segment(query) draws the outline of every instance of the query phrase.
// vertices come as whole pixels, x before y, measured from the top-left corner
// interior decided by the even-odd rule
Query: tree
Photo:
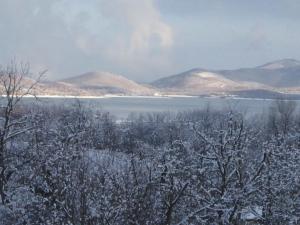
[[[22,115],[22,112],[18,112],[18,107],[24,97],[30,95],[35,96],[34,90],[38,82],[45,71],[39,74],[37,80],[33,81],[29,79],[30,73],[30,68],[29,64],[19,64],[13,60],[10,64],[5,67],[0,66],[0,92],[2,96],[1,99],[1,113],[0,118],[1,122],[0,129],[0,196],[2,205],[8,202],[6,191],[6,186],[11,176],[17,169],[12,167],[15,156],[8,146],[9,143],[18,136],[28,131],[33,127],[26,127],[26,115]],[[21,167],[22,163],[13,166]]]

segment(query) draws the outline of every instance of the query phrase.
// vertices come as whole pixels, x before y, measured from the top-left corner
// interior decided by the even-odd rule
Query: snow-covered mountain
[[[264,69],[273,70],[280,69],[284,69],[291,68],[300,67],[300,61],[293,59],[281,59],[283,60],[279,60],[267,63],[257,67],[257,68]]]
[[[230,91],[234,91],[252,89],[257,89],[262,88],[266,89],[269,88],[265,85],[253,82],[246,82],[242,81],[240,82],[229,79],[225,77],[221,74],[215,71],[209,71],[201,69],[192,69],[194,70],[187,71],[180,74],[175,75],[160,79],[152,83],[153,86],[160,89],[162,91],[174,93],[187,94],[197,95],[225,93]]]
[[[275,92],[281,91],[290,92],[299,92],[300,88],[300,62],[293,59],[283,59],[252,68],[245,68],[233,70],[217,70],[195,69],[191,70],[175,75],[169,76],[155,81],[151,84],[160,90],[174,93],[189,94],[195,95],[200,94],[210,94],[214,93],[218,94],[223,93],[228,93],[247,90],[265,90]]]
[[[167,94],[204,95],[224,95],[236,93],[247,95],[251,92],[251,96],[255,95],[259,96],[264,93],[268,93],[268,97],[272,93],[279,93],[300,94],[300,62],[293,59],[284,59],[267,63],[257,67],[232,70],[209,70],[198,68],[174,75],[165,77],[157,80],[148,85],[139,84],[122,76],[107,72],[90,72],[77,76],[53,82],[42,82],[37,85],[36,89],[36,93],[40,95],[61,95],[84,96],[99,96],[112,94],[117,95],[150,95],[159,94],[163,95]],[[35,81],[27,78],[26,83],[27,86]]]
[[[37,87],[37,92],[41,95],[61,95],[84,96],[100,96],[112,94],[117,95],[153,95],[156,91],[150,87],[143,85],[139,84],[124,77],[120,75],[113,74],[108,72],[89,72],[84,74],[77,76],[53,82],[44,82],[40,83]]]
[[[59,82],[67,85],[71,85],[76,88],[80,89],[85,90],[91,93],[102,94],[115,94],[136,95],[149,95],[154,94],[154,90],[150,88],[143,85],[139,84],[120,75],[113,74],[108,72],[90,72],[77,76],[62,80]]]
[[[292,59],[284,59],[264,64],[254,68],[246,68],[235,70],[229,70],[217,71],[222,75],[227,78],[236,81],[246,81],[255,82],[274,87],[275,88],[289,88],[300,87],[300,61]]]

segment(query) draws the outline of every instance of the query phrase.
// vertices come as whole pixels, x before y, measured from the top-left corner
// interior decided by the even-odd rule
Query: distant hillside
[[[225,77],[221,74],[216,71],[209,71],[201,69],[194,69],[180,74],[175,75],[160,79],[152,83],[153,86],[160,89],[163,92],[173,92],[175,93],[196,95],[203,94],[217,94],[226,93],[230,91],[235,91],[249,89],[256,89],[260,88],[269,89],[266,85],[260,84],[255,82],[237,81],[232,80]]]
[[[284,69],[298,67],[300,66],[300,61],[293,59],[281,59],[283,60],[279,60],[267,63],[257,67],[257,68],[264,69],[273,70],[280,69]]]
[[[91,94],[86,90],[82,89],[81,89],[71,84],[69,84],[61,82],[41,82],[43,83],[39,83],[36,89],[37,89],[37,93],[40,95],[55,95],[64,96],[68,95],[73,96],[87,96]]]
[[[195,95],[200,94],[211,94],[230,93],[236,90],[238,94],[238,91],[249,90],[264,90],[274,92],[281,91],[292,92],[296,90],[300,90],[300,62],[293,59],[285,59],[272,62],[253,68],[245,68],[234,70],[216,70],[194,69],[175,75],[169,76],[155,81],[151,84],[163,92],[181,93]],[[249,91],[242,93],[250,93]]]
[[[107,72],[90,72],[77,76],[53,82],[41,82],[36,87],[36,93],[40,95],[61,95],[84,96],[100,96],[112,94],[115,95],[130,95],[134,96],[139,95],[190,95],[217,95],[221,96],[228,95],[238,95],[244,97],[248,96],[266,98],[284,97],[291,94],[300,97],[300,61],[292,59],[284,59],[267,63],[257,67],[232,70],[209,70],[198,68],[157,80],[148,85],[139,84],[122,76]],[[36,81],[27,77],[24,82],[26,88]]]
[[[61,84],[68,85],[72,85],[72,87],[78,89],[83,90],[91,94],[101,95],[104,94],[113,94],[136,95],[150,95],[154,94],[154,90],[145,86],[141,85],[122,76],[113,74],[108,72],[90,72],[78,76],[65,79],[60,81]]]
[[[247,68],[235,70],[227,70],[219,71],[220,74],[229,79],[236,81],[246,81],[255,82],[270,86],[277,88],[291,88],[300,86],[300,61],[292,59],[286,59],[272,62],[253,68]]]

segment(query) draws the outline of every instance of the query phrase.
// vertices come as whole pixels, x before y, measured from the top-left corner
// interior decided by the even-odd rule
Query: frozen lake
[[[197,109],[204,109],[208,106],[212,109],[220,110],[224,109],[229,110],[236,110],[247,115],[252,115],[258,113],[264,113],[268,112],[270,106],[276,100],[252,99],[217,98],[189,97],[117,97],[110,97],[108,98],[80,98],[79,101],[83,103],[86,107],[90,107],[94,109],[100,109],[106,111],[108,111],[119,119],[126,118],[131,113],[165,112],[174,112]],[[39,101],[43,104],[59,104],[70,105],[75,103],[77,99],[67,98],[40,98]]]

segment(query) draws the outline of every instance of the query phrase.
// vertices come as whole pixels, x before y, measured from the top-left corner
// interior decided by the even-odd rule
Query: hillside
[[[79,92],[85,93],[85,95],[102,95],[109,94],[132,95],[150,95],[154,94],[154,90],[145,86],[141,85],[122,76],[113,74],[108,72],[90,72],[78,76],[69,78],[67,79],[61,80],[52,84],[52,88],[56,88],[59,86],[63,86],[67,87],[72,90],[76,90]]]
[[[290,93],[299,93],[300,87],[300,62],[293,59],[284,59],[279,61],[270,62],[254,68],[245,68],[233,70],[216,70],[194,69],[175,75],[170,76],[157,80],[152,83],[154,87],[158,88],[163,92],[182,93],[195,95],[200,94],[210,94],[214,93],[218,94],[223,93],[240,93],[237,91],[250,90],[265,90],[274,92],[278,92],[282,91]]]
[[[34,90],[35,95],[58,96],[92,96],[115,95],[154,95],[155,91],[153,88],[142,85],[128,79],[122,76],[113,74],[108,72],[90,72],[81,75],[57,81],[41,81],[36,84]],[[22,84],[25,89],[29,87],[37,81],[31,78],[24,77]]]
[[[269,63],[253,68],[246,68],[235,70],[227,70],[219,71],[220,74],[229,79],[236,81],[248,81],[255,82],[271,86],[277,88],[291,88],[300,86],[300,62],[292,59],[286,59],[282,60],[276,61]]]
[[[165,95],[225,95],[260,96],[263,98],[267,96],[279,96],[276,94],[300,94],[300,62],[293,59],[285,59],[267,63],[253,68],[244,68],[233,70],[209,70],[198,68],[174,75],[165,77],[157,80],[148,85],[139,84],[122,76],[107,72],[90,72],[77,76],[57,81],[49,82],[40,82],[36,87],[36,93],[39,95],[55,95],[88,96],[119,95],[130,95],[134,96],[141,95],[151,96],[156,94]],[[24,79],[24,86],[28,87],[35,82],[31,77]]]
[[[152,83],[153,86],[159,89],[163,92],[167,92],[185,94],[195,95],[218,94],[222,94],[227,93],[231,91],[245,90],[252,89],[270,89],[270,87],[259,83],[247,81],[235,81],[231,79],[226,78],[221,74],[216,71],[209,71],[201,69],[192,69],[194,70],[187,71],[180,74],[175,75],[160,79]]]

